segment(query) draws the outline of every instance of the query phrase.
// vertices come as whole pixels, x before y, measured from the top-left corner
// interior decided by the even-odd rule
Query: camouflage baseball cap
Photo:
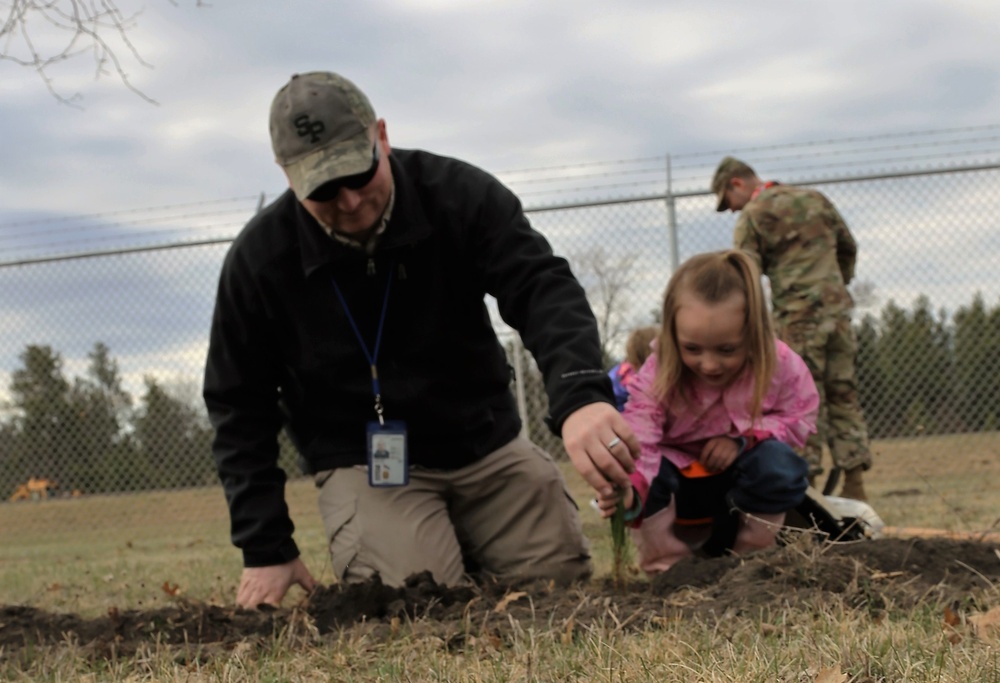
[[[276,160],[286,171],[293,191],[301,201],[321,185],[333,179],[362,173],[372,167],[373,143],[370,130],[376,119],[374,111],[366,95],[348,79],[332,72],[311,72],[292,76],[289,82],[278,91],[272,103],[270,115],[270,135]]]
[[[717,197],[717,211],[721,212],[727,210],[728,206],[725,195],[730,180],[734,177],[755,173],[751,167],[742,161],[730,156],[725,156],[719,164],[712,179],[711,190]]]

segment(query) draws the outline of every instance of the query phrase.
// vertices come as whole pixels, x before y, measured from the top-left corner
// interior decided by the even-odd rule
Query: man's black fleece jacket
[[[613,401],[610,383],[603,370],[597,327],[583,291],[565,260],[554,255],[546,239],[529,225],[518,199],[493,177],[470,164],[421,151],[393,149],[390,160],[396,195],[389,223],[372,254],[331,239],[289,191],[256,215],[238,235],[226,256],[219,281],[204,382],[204,398],[216,433],[212,449],[230,508],[233,543],[242,549],[246,567],[280,564],[299,556],[284,496],[285,474],[277,467],[279,430],[286,427],[307,474],[366,462],[366,422],[376,419],[371,368],[349,318],[373,354],[385,300],[384,325],[376,361],[386,419],[406,421],[411,464],[446,470],[463,467],[515,438],[522,427],[510,387],[511,374],[503,349],[492,326],[484,295],[495,296],[502,319],[518,331],[542,372],[549,401],[548,425],[558,435],[568,414],[588,403]],[[339,302],[334,283],[343,295],[347,309]]]

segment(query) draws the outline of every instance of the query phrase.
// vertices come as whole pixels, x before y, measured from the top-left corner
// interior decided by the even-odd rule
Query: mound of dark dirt
[[[364,624],[372,637],[389,636],[404,625],[440,636],[449,647],[461,647],[469,636],[503,638],[513,628],[512,623],[569,630],[601,622],[625,629],[661,623],[665,615],[711,621],[722,616],[755,616],[771,611],[839,601],[848,608],[876,611],[890,608],[907,611],[921,604],[952,605],[1000,585],[1000,554],[993,545],[943,539],[883,539],[821,547],[794,543],[750,556],[687,560],[649,581],[634,578],[621,586],[607,579],[566,588],[543,582],[524,584],[486,584],[471,588],[448,588],[437,585],[428,574],[415,575],[402,587],[386,587],[377,578],[364,584],[321,586],[294,609],[245,610],[181,599],[169,608],[145,611],[112,611],[98,619],[52,613],[25,606],[0,606],[0,654],[7,657],[24,648],[74,642],[100,656],[127,655],[151,643],[228,648],[238,643],[291,634],[315,641],[330,633]]]
[[[820,547],[792,545],[749,556],[706,559],[693,558],[679,563],[651,581],[651,590],[655,595],[668,596],[683,588],[697,589],[698,602],[684,608],[684,614],[706,618],[723,614],[761,614],[780,607],[827,602],[832,597],[841,600],[848,607],[879,611],[889,607],[905,612],[923,604],[947,605],[1000,585],[1000,554],[993,545],[946,539],[880,539]]]

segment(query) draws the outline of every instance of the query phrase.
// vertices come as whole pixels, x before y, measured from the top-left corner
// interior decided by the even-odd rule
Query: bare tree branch
[[[634,315],[630,299],[632,273],[638,257],[634,254],[614,259],[600,247],[596,247],[575,254],[570,258],[575,273],[584,288],[597,320],[605,363],[610,364],[614,351],[624,340],[633,327]]]
[[[141,10],[127,16],[119,9],[116,0],[0,0],[0,11],[6,16],[0,27],[0,60],[14,63],[34,70],[52,95],[60,102],[79,108],[80,92],[66,96],[56,88],[51,69],[57,65],[89,53],[95,65],[95,80],[108,76],[117,77],[127,89],[151,104],[159,103],[134,85],[122,60],[122,52],[143,67],[153,68],[145,61],[128,34],[135,28]],[[202,0],[196,0],[196,7],[206,6]],[[176,6],[176,0],[167,0]]]
[[[874,282],[870,280],[856,280],[851,284],[850,289],[853,299],[854,297],[856,308],[870,308],[875,306],[878,302],[879,298],[876,292],[876,286]]]

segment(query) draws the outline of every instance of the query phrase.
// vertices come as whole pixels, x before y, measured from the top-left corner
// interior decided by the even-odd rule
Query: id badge
[[[409,476],[407,443],[405,422],[397,420],[386,420],[384,426],[377,421],[369,422],[367,426],[367,446],[369,485],[373,487],[381,487],[402,486],[408,484]]]

